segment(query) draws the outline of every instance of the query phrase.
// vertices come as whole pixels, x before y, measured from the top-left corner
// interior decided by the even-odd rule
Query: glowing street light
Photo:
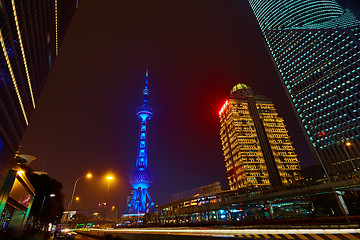
[[[354,169],[354,170],[359,178],[360,178],[360,175],[358,171],[357,172],[357,168],[353,162],[348,152],[347,147],[350,147],[352,145],[351,142],[347,141],[343,146],[345,152],[349,161]]]
[[[314,144],[314,151],[316,155],[327,178],[331,186],[332,191],[334,194],[339,206],[347,221],[347,223],[350,223],[350,220],[348,216],[349,212],[346,206],[344,201],[342,201],[342,198],[340,194],[336,191],[332,181],[323,163],[322,159],[319,154],[317,149]]]
[[[106,178],[108,181],[107,193],[107,197],[106,202],[108,206],[109,200],[109,193],[110,181],[114,179],[115,178],[111,175],[107,175],[109,176],[106,176]],[[105,218],[108,216],[106,216],[107,214],[107,208],[109,207],[105,206]]]
[[[114,179],[115,178],[111,175],[107,175],[109,176],[106,176],[107,181],[108,179],[108,184],[107,193],[107,195],[109,191],[110,181]]]
[[[44,205],[45,202],[47,197],[51,197],[50,198],[57,196],[55,194],[51,194],[49,195],[44,195],[42,203],[40,208],[39,212],[38,216],[39,215],[38,217],[40,217],[43,209]]]
[[[109,194],[110,181],[114,179],[114,177],[110,175],[108,175],[107,177],[106,175],[106,179],[108,180],[107,195]]]
[[[76,197],[75,200],[78,201],[81,199],[78,197]]]
[[[79,180],[85,177],[87,178],[91,178],[92,176],[91,172],[90,174],[89,172],[86,176],[82,176],[77,179],[76,180],[74,184],[72,194],[68,207],[68,213],[67,220],[68,220],[70,212],[70,210],[72,206],[74,195],[77,183]]]

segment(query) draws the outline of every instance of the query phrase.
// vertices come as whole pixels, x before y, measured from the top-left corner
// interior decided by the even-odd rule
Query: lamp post
[[[351,142],[347,141],[343,146],[345,152],[349,161],[354,169],[354,170],[356,173],[359,179],[360,179],[360,175],[358,171],[357,172],[357,168],[353,162],[350,156],[346,147],[348,146],[348,147],[352,145]]]
[[[43,208],[46,198],[48,195],[45,195],[43,198],[43,199],[39,212],[39,218],[41,215],[41,211],[42,213]],[[50,194],[49,197],[55,197],[55,194]]]
[[[350,223],[350,220],[348,216],[349,212],[344,201],[343,200],[340,194],[336,191],[334,186],[328,173],[325,166],[324,165],[320,156],[320,155],[317,150],[315,146],[314,145],[314,149],[320,163],[326,176],[330,183],[332,191],[333,192],[338,203],[342,212],[344,215],[348,224]]]
[[[115,215],[113,213],[112,216],[115,216],[115,218],[117,218],[118,212],[117,208],[114,206],[112,206],[111,211],[114,212],[115,210]]]
[[[107,193],[106,201],[105,210],[105,219],[107,216],[107,209],[109,205],[109,192],[110,182],[113,178],[113,176],[109,175],[105,178],[108,180]]]
[[[108,176],[105,178],[109,181],[108,182],[107,195],[109,192],[110,181],[113,179],[113,176]]]
[[[345,217],[348,224],[350,223],[350,220],[348,216],[349,212],[345,203],[343,200],[341,195],[339,191],[336,191],[336,190],[333,183],[321,158],[317,148],[315,144],[312,144],[313,146],[314,151],[316,155],[327,178],[331,186],[331,189],[339,206],[341,211]],[[304,138],[308,138],[308,141],[310,141],[308,137],[309,136],[305,134],[300,130],[299,132],[303,134],[306,137]]]
[[[54,197],[57,195],[53,194],[47,195],[48,194],[44,195],[41,206],[39,211],[38,218],[39,220],[41,217],[41,215],[44,205],[45,202],[47,197]],[[41,227],[41,219],[40,221],[40,229]]]
[[[72,195],[70,201],[68,205],[68,207],[67,212],[68,210],[67,221],[65,222],[68,222],[71,208],[72,206],[74,195],[77,183],[79,180],[85,177],[87,178],[91,178],[92,176],[91,172],[90,174],[89,172],[86,176],[82,176],[77,179],[76,180],[73,187]]]

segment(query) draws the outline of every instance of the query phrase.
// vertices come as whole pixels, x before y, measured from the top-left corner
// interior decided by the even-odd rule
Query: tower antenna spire
[[[143,94],[144,98],[143,103],[146,104],[148,103],[148,96],[149,92],[148,87],[148,63],[146,67],[145,82],[145,87],[143,91]]]

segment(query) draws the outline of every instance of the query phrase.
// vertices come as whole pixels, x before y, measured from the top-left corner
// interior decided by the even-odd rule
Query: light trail
[[[135,229],[129,228],[123,229],[83,229],[84,232],[93,233],[97,235],[99,232],[105,234],[127,233],[146,234],[157,234],[178,235],[201,236],[224,237],[236,237],[239,235],[269,235],[267,234],[276,235],[295,235],[302,234],[331,235],[335,234],[350,235],[348,234],[356,235],[360,234],[360,229],[355,228],[347,229],[343,228],[333,229],[324,229],[320,228],[316,229],[202,229],[180,228],[140,228]]]

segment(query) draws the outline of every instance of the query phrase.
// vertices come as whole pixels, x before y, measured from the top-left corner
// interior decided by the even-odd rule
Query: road
[[[92,234],[96,236],[103,236],[110,235],[114,237],[117,236],[121,236],[121,239],[140,239],[149,240],[156,239],[173,240],[182,239],[186,240],[195,239],[221,239],[225,238],[242,239],[269,239],[273,240],[302,239],[312,239],[321,240],[330,239],[339,240],[343,239],[352,240],[360,240],[360,229],[291,229],[203,229],[181,228],[152,228],[136,229],[87,229],[86,234]]]
[[[80,235],[82,234],[78,234],[75,238],[75,240],[93,240],[96,239],[91,237]]]

